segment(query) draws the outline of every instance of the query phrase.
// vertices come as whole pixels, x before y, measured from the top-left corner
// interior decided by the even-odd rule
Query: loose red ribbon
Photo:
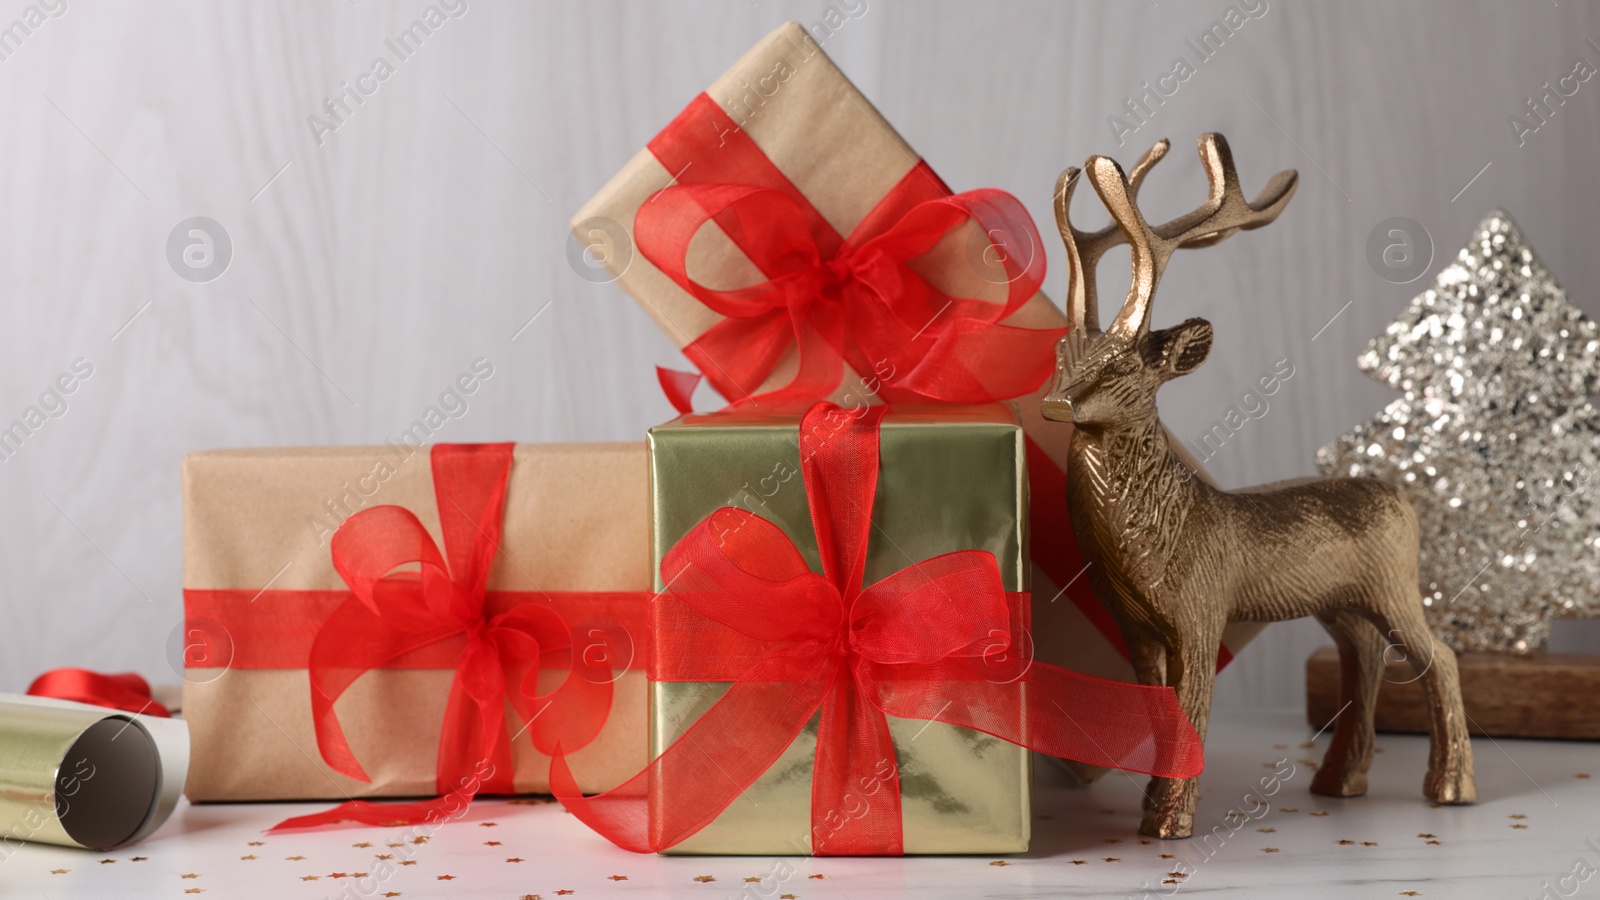
[[[104,674],[80,668],[61,668],[45,672],[33,681],[27,690],[28,695],[66,700],[159,717],[170,717],[170,710],[154,700],[149,685],[144,678],[135,673]]]
[[[1038,292],[1046,270],[1042,243],[1024,207],[1008,193],[985,189],[954,195],[920,160],[844,238],[713,100],[703,94],[649,144],[652,152],[678,181],[641,205],[634,222],[638,251],[681,287],[724,318],[683,349],[701,372],[735,405],[750,403],[797,409],[831,393],[842,381],[846,362],[860,374],[894,372],[875,391],[886,399],[974,403],[1012,398],[1035,390],[1053,371],[1053,346],[1066,329],[1027,329],[999,324]],[[952,295],[934,286],[909,264],[969,221],[981,229],[981,241],[966,247],[975,278],[1005,281],[1005,303]],[[742,288],[716,289],[697,282],[688,272],[689,248],[696,234],[713,220],[767,279]],[[786,386],[754,395],[790,347],[798,348],[798,371]],[[667,391],[680,412],[686,412],[687,392]]]
[[[611,708],[610,666],[573,652],[568,624],[548,606],[523,602],[495,614],[485,585],[500,541],[502,513],[512,460],[512,444],[436,445],[430,455],[445,553],[413,513],[398,506],[379,506],[356,513],[340,527],[331,541],[332,562],[352,592],[322,625],[311,647],[309,665],[313,716],[319,748],[329,766],[353,779],[370,780],[348,746],[334,703],[360,675],[432,645],[463,638],[440,737],[436,787],[440,798],[402,805],[351,801],[326,812],[290,819],[272,831],[354,821],[372,825],[415,824],[458,808],[478,791],[512,793],[513,781],[505,708],[508,701],[517,716],[518,734],[525,730],[541,753],[585,745],[598,734]],[[537,681],[543,655],[570,655],[567,677],[551,693],[538,694]],[[417,570],[395,571],[415,563]]]
[[[1006,595],[993,554],[974,550],[949,553],[913,565],[867,587],[862,586],[878,474],[880,406],[850,411],[821,402],[802,420],[802,473],[824,571],[817,575],[778,526],[737,507],[717,510],[676,544],[663,559],[661,576],[670,589],[652,602],[655,680],[715,681],[738,672],[726,694],[643,772],[610,792],[585,798],[558,752],[551,762],[551,791],[581,820],[624,849],[648,853],[673,846],[704,828],[770,767],[820,710],[811,800],[812,852],[827,855],[899,854],[903,851],[899,783],[886,716],[937,721],[973,729],[1031,749],[1097,764],[1169,777],[1192,777],[1202,770],[1202,746],[1170,689],[1103,680],[1028,659],[1019,650],[1027,595]],[[873,783],[884,789],[860,816],[842,816],[856,786]]]

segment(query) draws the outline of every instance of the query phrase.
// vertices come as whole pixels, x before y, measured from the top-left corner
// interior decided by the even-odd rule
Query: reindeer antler
[[[1244,200],[1229,146],[1221,134],[1209,133],[1199,137],[1199,152],[1210,182],[1207,200],[1197,209],[1160,226],[1150,227],[1137,207],[1137,192],[1147,172],[1166,155],[1170,143],[1163,139],[1142,157],[1128,177],[1110,157],[1092,156],[1086,164],[1088,176],[1113,218],[1113,225],[1089,234],[1070,225],[1067,210],[1079,171],[1071,167],[1062,174],[1056,196],[1056,214],[1072,270],[1068,304],[1072,328],[1091,332],[1099,330],[1094,270],[1103,253],[1125,241],[1131,249],[1133,276],[1128,295],[1110,329],[1123,333],[1147,331],[1152,294],[1172,254],[1177,248],[1210,246],[1240,231],[1261,227],[1272,222],[1289,202],[1297,185],[1297,172],[1291,169],[1275,174],[1254,201]]]

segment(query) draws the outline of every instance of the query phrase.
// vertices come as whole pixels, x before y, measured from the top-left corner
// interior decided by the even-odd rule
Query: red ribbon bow
[[[938,721],[970,728],[1043,752],[1166,777],[1191,777],[1201,770],[1201,746],[1171,689],[1111,682],[1020,657],[1027,595],[1005,593],[994,555],[978,550],[952,552],[913,565],[862,588],[876,486],[882,406],[851,411],[825,403],[815,405],[802,422],[802,472],[824,568],[812,573],[786,534],[766,520],[738,508],[720,508],[667,552],[661,574],[670,591],[655,598],[652,614],[659,654],[652,660],[653,680],[734,681],[727,693],[642,773],[607,794],[583,798],[558,752],[551,764],[551,791],[581,820],[625,849],[648,853],[673,846],[706,826],[772,765],[820,709],[811,806],[813,852],[830,856],[903,853],[899,784],[886,716]],[[887,789],[858,815],[844,815],[858,786],[872,783]],[[671,800],[649,805],[651,790]]]
[[[447,561],[415,514],[399,506],[380,506],[353,514],[332,537],[333,564],[353,593],[325,622],[312,645],[309,664],[314,722],[319,746],[327,765],[354,779],[371,781],[348,745],[333,704],[360,675],[428,645],[451,639],[462,642],[441,733],[436,785],[441,798],[416,804],[380,804],[352,801],[327,812],[288,820],[272,830],[313,826],[351,820],[371,824],[412,824],[470,799],[480,786],[489,793],[512,793],[514,783],[504,704],[509,701],[536,748],[549,755],[559,745],[579,748],[597,736],[611,707],[610,668],[598,668],[572,650],[569,627],[553,609],[524,602],[494,616],[486,616],[487,580],[498,547],[513,444],[435,445],[430,456]],[[564,653],[571,656],[567,678],[549,694],[537,693],[542,654]],[[416,563],[417,571],[394,571]]]
[[[1025,329],[1000,324],[1039,291],[1046,270],[1042,243],[1024,207],[1008,193],[986,189],[955,195],[921,161],[843,238],[709,97],[701,94],[649,147],[679,181],[642,204],[634,220],[638,251],[687,292],[724,318],[683,349],[714,386],[736,405],[748,402],[796,409],[830,393],[841,383],[845,363],[876,383],[871,390],[889,400],[919,399],[963,403],[990,402],[1030,393],[1054,370],[1052,348],[1066,329]],[[980,283],[1005,282],[1005,303],[951,295],[935,286],[910,265],[970,220],[980,228],[982,241],[965,246],[967,263]],[[696,233],[713,220],[767,279],[735,290],[713,289],[694,280],[688,273],[688,252]],[[787,385],[752,397],[791,345],[799,349],[798,371]],[[692,384],[663,371],[662,384],[679,412],[686,412]]]

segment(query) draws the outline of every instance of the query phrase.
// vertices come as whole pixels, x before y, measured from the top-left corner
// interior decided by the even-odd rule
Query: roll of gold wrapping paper
[[[141,839],[159,827],[175,807],[187,762],[187,729],[181,721],[148,717],[78,703],[0,694],[0,860],[7,858],[20,844],[33,841],[105,851]]]

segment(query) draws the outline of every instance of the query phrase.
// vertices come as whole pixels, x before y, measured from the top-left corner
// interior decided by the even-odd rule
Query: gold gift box
[[[922,560],[953,551],[973,549],[994,553],[1007,592],[1028,590],[1030,568],[1027,555],[1028,486],[1023,432],[1011,407],[997,404],[967,407],[895,407],[881,422],[881,462],[864,580],[868,585]],[[651,546],[657,592],[664,591],[659,565],[667,551],[709,513],[734,505],[766,518],[785,532],[815,572],[822,567],[800,468],[799,417],[738,411],[684,417],[650,430]],[[976,731],[942,723],[889,717],[903,794],[904,849],[907,854],[1010,853],[1026,851],[1030,837],[1030,753],[1025,749]],[[816,716],[774,765],[706,828],[667,852],[681,854],[748,854],[803,855],[812,852],[811,783],[818,720]],[[712,682],[650,682],[650,741],[652,755],[659,755],[726,692],[729,684]],[[676,785],[656,784],[651,803],[673,804]]]

